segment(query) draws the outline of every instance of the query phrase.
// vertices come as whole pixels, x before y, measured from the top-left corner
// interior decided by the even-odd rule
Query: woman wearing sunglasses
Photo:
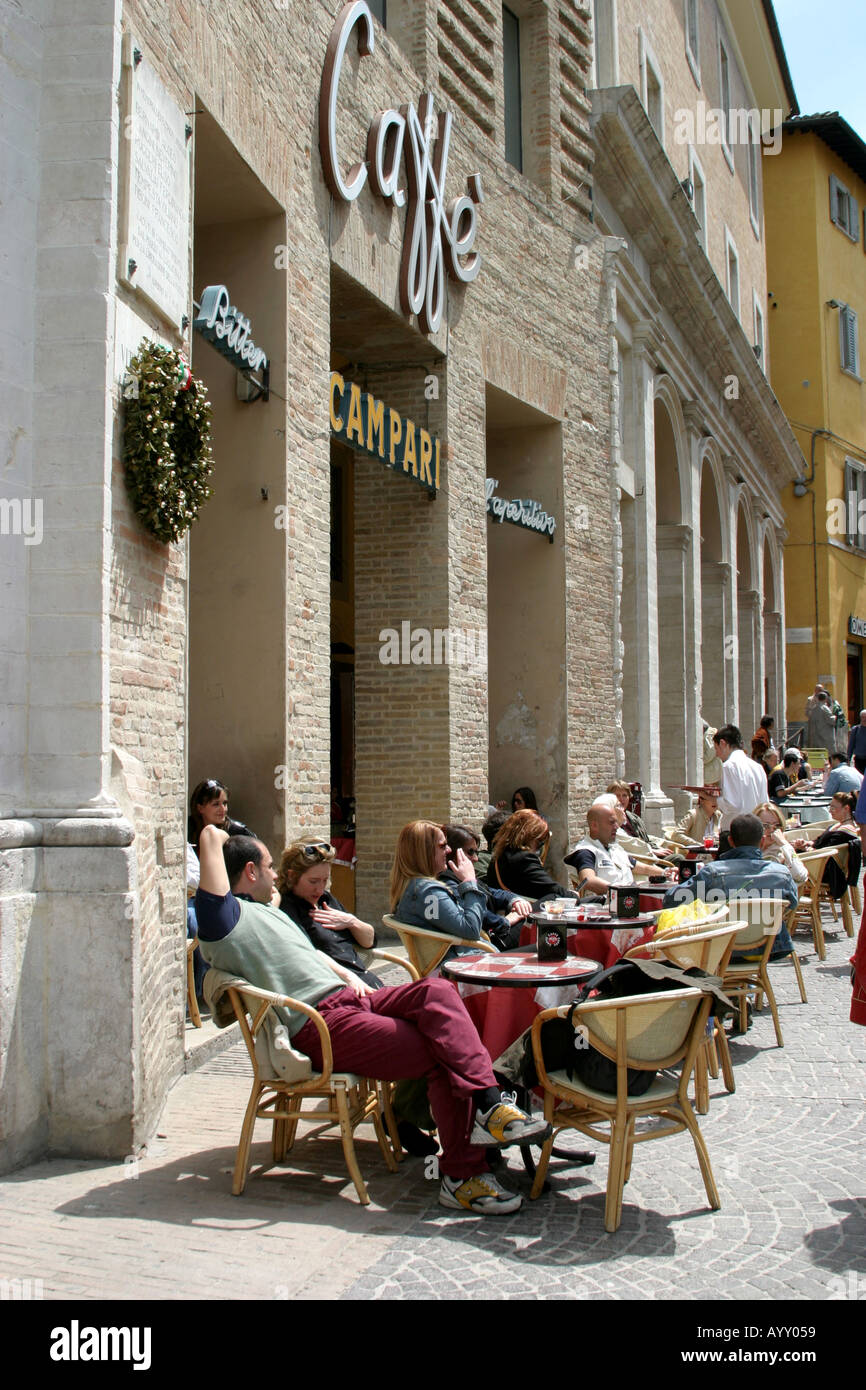
[[[329,892],[330,864],[336,854],[334,848],[325,841],[313,842],[295,841],[286,848],[281,857],[277,881],[281,910],[302,929],[316,948],[351,971],[372,988],[379,988],[383,983],[379,977],[367,969],[356,948],[368,949],[376,945],[374,928],[346,911],[338,900]]]
[[[762,823],[763,835],[760,845],[763,859],[784,865],[790,872],[795,884],[799,885],[808,879],[808,871],[798,858],[793,846],[785,839],[784,830],[786,822],[784,814],[774,803],[766,802],[756,806],[754,813]]]

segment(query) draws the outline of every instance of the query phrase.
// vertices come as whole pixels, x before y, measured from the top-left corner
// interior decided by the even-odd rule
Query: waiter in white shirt
[[[720,829],[720,852],[730,848],[728,829],[733,819],[742,814],[752,814],[757,806],[767,799],[767,776],[762,764],[748,757],[744,750],[741,732],[735,725],[725,725],[713,735],[713,742],[722,765],[720,796],[718,800],[718,808],[722,814]]]

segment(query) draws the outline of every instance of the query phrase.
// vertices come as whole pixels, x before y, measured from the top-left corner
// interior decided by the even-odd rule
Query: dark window
[[[378,19],[382,26],[387,28],[386,17],[386,0],[368,0],[369,7],[374,17]]]
[[[521,93],[519,20],[508,8],[503,6],[504,109],[505,123],[505,153],[507,161],[519,170],[523,170],[521,108]]]

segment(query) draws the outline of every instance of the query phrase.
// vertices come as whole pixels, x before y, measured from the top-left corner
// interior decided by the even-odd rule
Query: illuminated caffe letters
[[[422,332],[435,333],[440,326],[445,303],[445,274],[464,284],[476,279],[482,262],[474,246],[477,230],[477,207],[483,200],[480,173],[467,179],[467,193],[445,205],[445,189],[452,120],[451,113],[443,112],[435,119],[433,95],[422,93],[417,111],[413,104],[380,112],[373,118],[368,131],[365,161],[358,161],[343,175],[337,143],[337,98],[342,65],[352,32],[357,29],[358,53],[363,57],[374,53],[375,35],[371,12],[365,0],[349,0],[338,16],[328,44],[320,91],[319,112],[319,142],[325,180],[333,196],[349,203],[358,197],[368,179],[373,192],[399,209],[408,203],[399,278],[399,300],[405,315],[416,314]],[[402,187],[401,166],[405,166],[406,187]]]

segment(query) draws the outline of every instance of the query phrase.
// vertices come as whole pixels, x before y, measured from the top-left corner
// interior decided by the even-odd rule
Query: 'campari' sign
[[[366,0],[350,0],[338,15],[327,48],[319,99],[319,143],[326,183],[334,196],[349,203],[358,197],[367,180],[378,195],[398,208],[408,204],[399,279],[400,304],[405,314],[416,314],[422,332],[435,333],[440,326],[444,307],[446,271],[454,280],[468,284],[477,277],[481,261],[474,247],[477,228],[476,206],[483,201],[480,173],[467,179],[467,193],[445,204],[445,188],[452,119],[447,111],[435,117],[432,94],[422,93],[418,112],[412,103],[377,113],[367,135],[366,155],[343,174],[337,140],[337,98],[342,65],[352,33],[356,30],[359,55],[372,55],[375,45],[373,18]]]

